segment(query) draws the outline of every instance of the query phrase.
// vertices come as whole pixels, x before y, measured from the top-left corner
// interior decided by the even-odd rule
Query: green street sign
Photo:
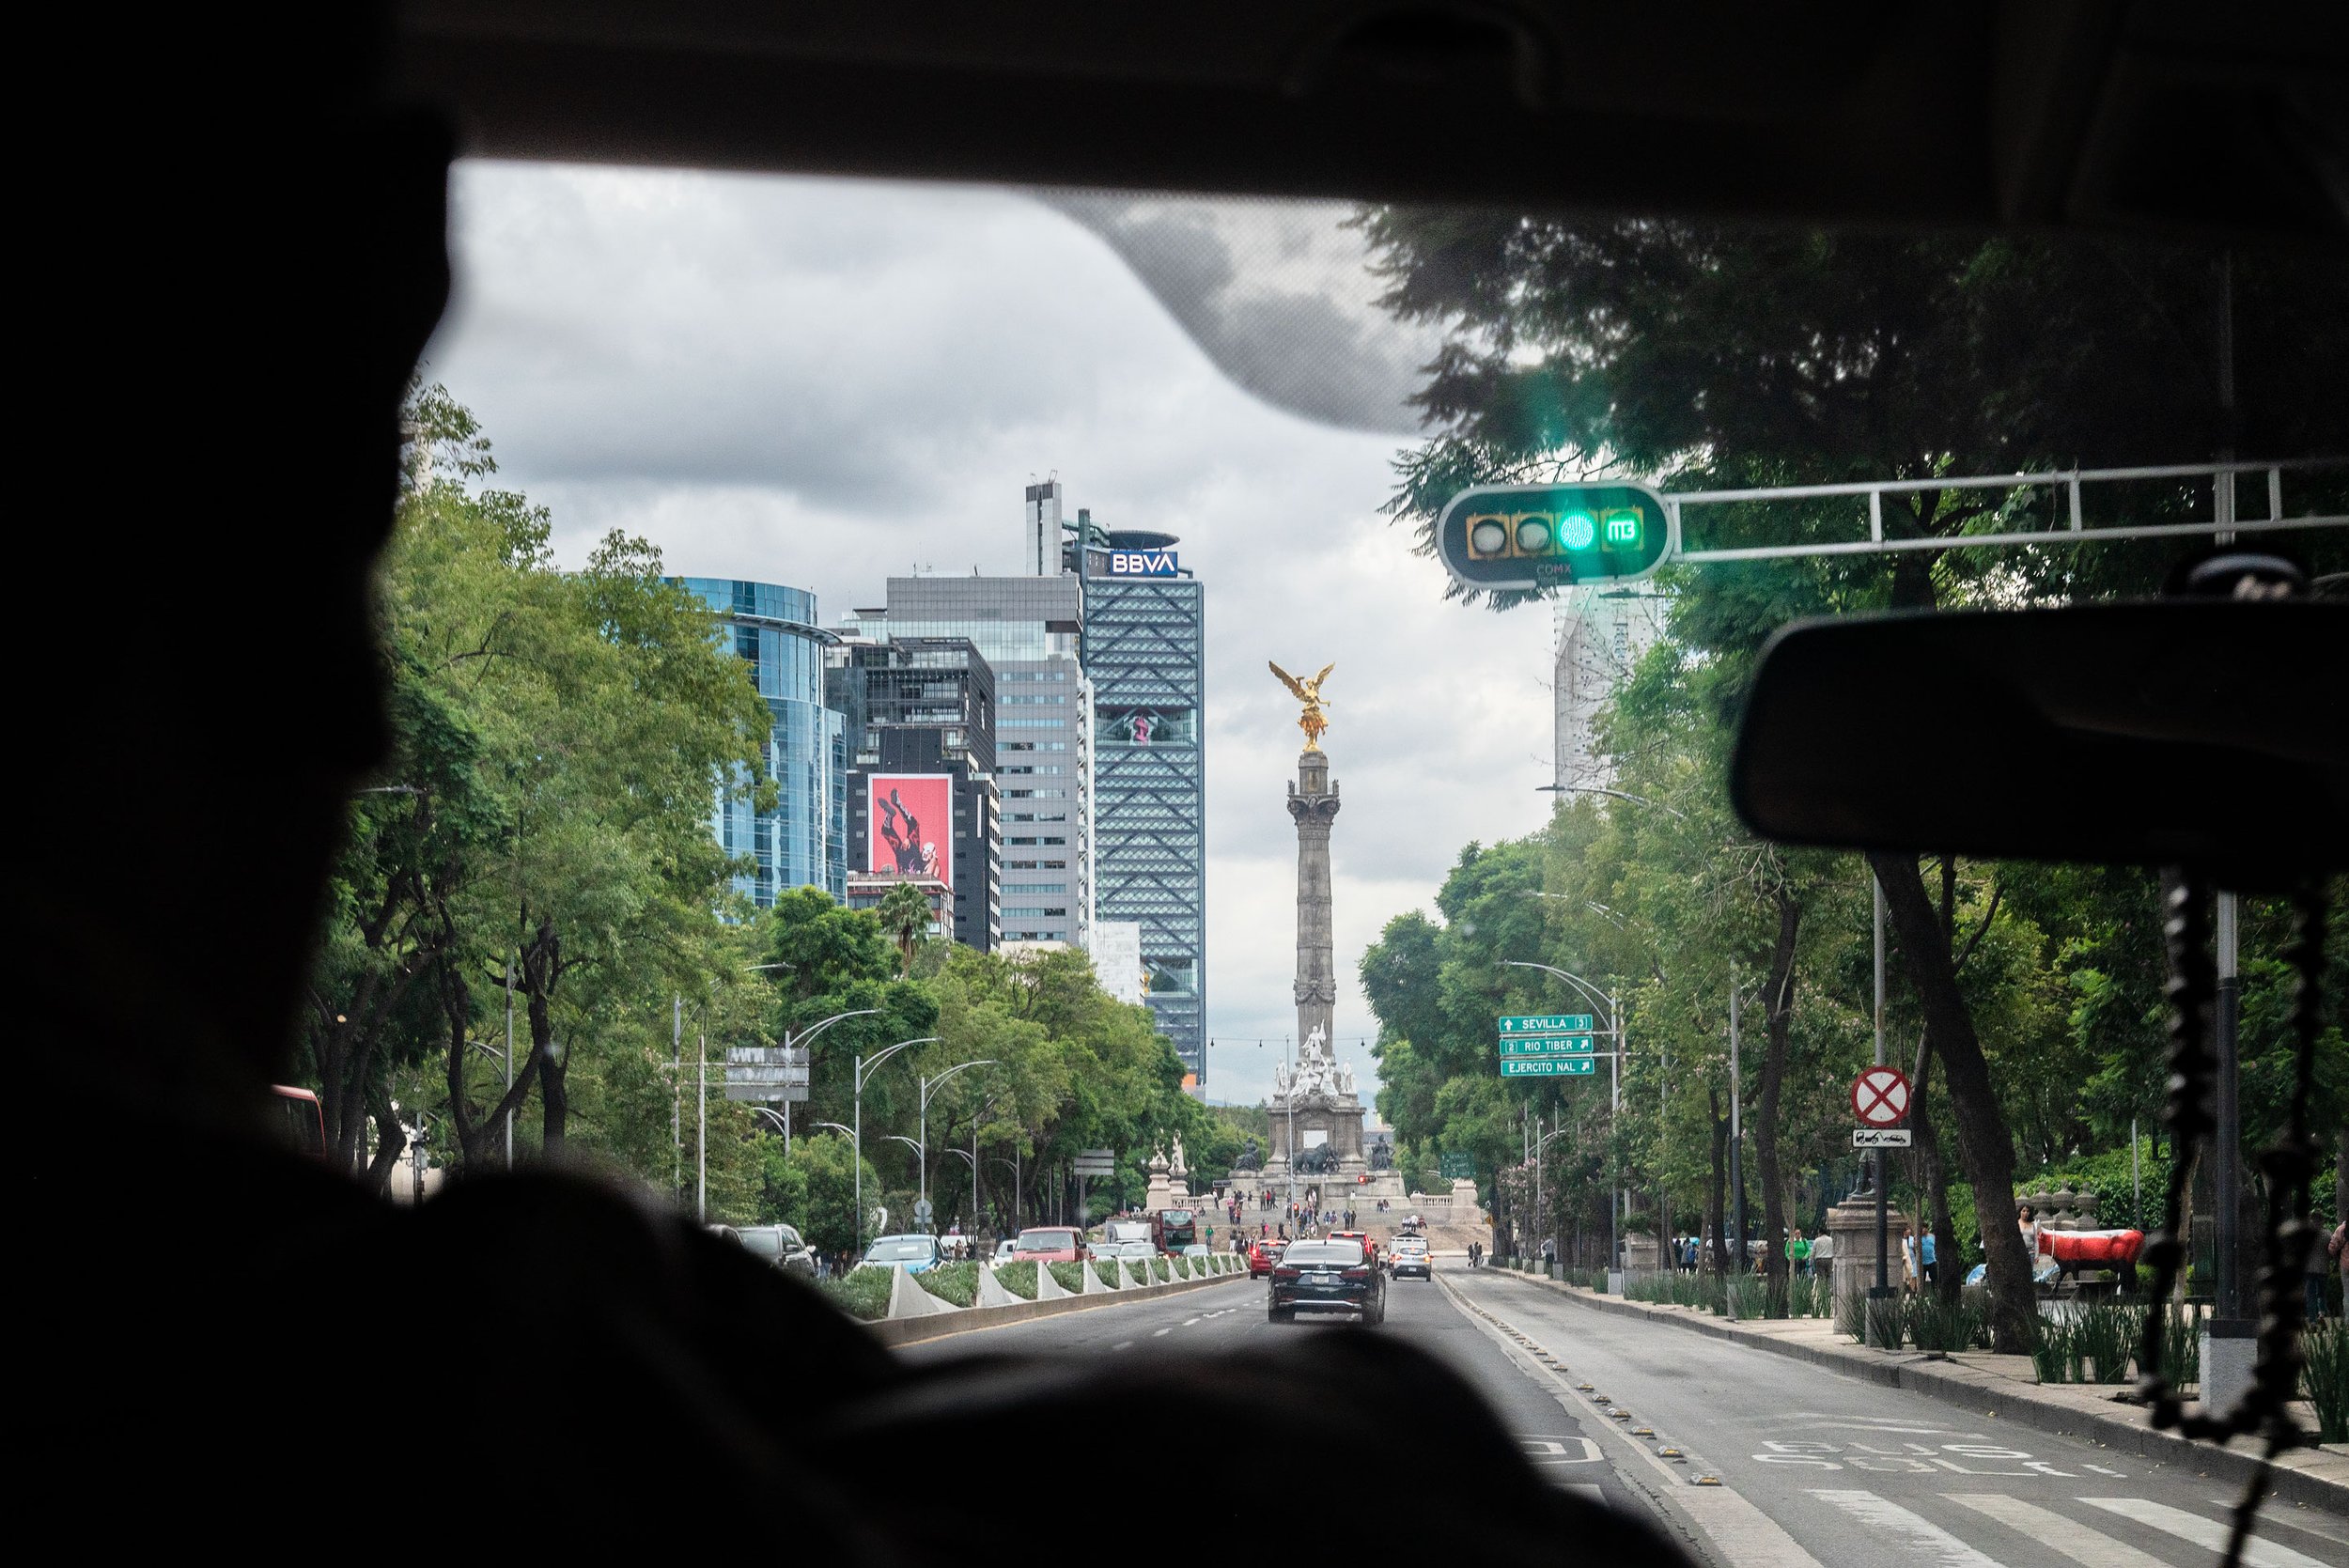
[[[1505,1058],[1588,1055],[1595,1053],[1595,1036],[1589,1034],[1577,1035],[1501,1037],[1498,1042],[1500,1055]]]
[[[1444,1180],[1473,1179],[1475,1173],[1474,1156],[1468,1153],[1442,1153],[1439,1157],[1439,1173]]]
[[[1537,1078],[1594,1076],[1596,1059],[1593,1056],[1573,1057],[1503,1058],[1500,1063],[1501,1078]]]
[[[1665,557],[1671,541],[1669,516],[1662,498],[1645,486],[1620,483],[1558,486],[1482,486],[1462,490],[1450,501],[1436,524],[1439,553],[1457,583],[1475,589],[1534,589],[1591,582],[1621,582],[1649,576]]]
[[[1592,1032],[1594,1027],[1593,1017],[1586,1015],[1547,1015],[1543,1016],[1502,1016],[1496,1019],[1501,1035],[1567,1035]]]

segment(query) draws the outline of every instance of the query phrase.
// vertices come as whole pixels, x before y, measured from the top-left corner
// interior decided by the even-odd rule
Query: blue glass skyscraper
[[[756,868],[736,884],[761,908],[771,906],[779,893],[799,886],[817,886],[841,902],[847,899],[847,743],[843,715],[825,705],[823,644],[835,637],[818,626],[816,595],[788,586],[737,580],[684,578],[677,581],[727,619],[725,633],[735,653],[748,663],[773,719],[762,763],[766,775],[775,781],[779,799],[773,811],[754,814],[747,800],[721,799],[712,814],[715,836],[728,854],[754,857]]]
[[[1096,911],[1099,921],[1139,923],[1147,1003],[1184,1063],[1194,1093],[1205,1093],[1204,585],[1177,564],[1174,536],[1133,530],[1099,530],[1080,511],[1077,536],[1083,540],[1083,665],[1094,690]]]

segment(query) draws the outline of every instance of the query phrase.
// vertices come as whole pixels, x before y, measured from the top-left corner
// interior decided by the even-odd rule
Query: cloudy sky
[[[479,414],[507,481],[552,507],[564,560],[613,527],[649,536],[680,573],[765,580],[813,589],[828,623],[853,606],[879,604],[889,574],[1016,570],[1023,485],[1053,472],[1098,523],[1177,533],[1183,562],[1207,584],[1208,983],[1211,1097],[1252,1101],[1266,1093],[1292,1020],[1294,836],[1283,800],[1299,745],[1295,704],[1264,668],[1315,669],[1334,660],[1328,749],[1346,800],[1333,843],[1340,1040],[1368,1089],[1373,1022],[1353,981],[1361,951],[1395,913],[1425,907],[1463,844],[1528,832],[1548,811],[1549,619],[1537,610],[1498,615],[1445,602],[1443,571],[1378,514],[1408,421],[1395,407],[1420,343],[1376,320],[1343,209],[1037,196],[970,188],[471,163],[454,184],[458,292],[425,369]],[[1285,412],[1258,393],[1357,428]]]

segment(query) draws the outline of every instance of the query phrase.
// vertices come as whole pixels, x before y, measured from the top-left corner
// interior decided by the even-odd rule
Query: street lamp
[[[892,1045],[869,1058],[859,1056],[852,1059],[852,1090],[854,1108],[854,1127],[850,1129],[854,1146],[856,1251],[862,1256],[864,1216],[862,1204],[862,1091],[873,1071],[896,1053],[911,1046],[937,1042],[938,1036],[913,1038]]]
[[[1535,787],[1537,792],[1579,793],[1597,794],[1661,810],[1677,818],[1688,820],[1685,814],[1664,803],[1628,793],[1598,786],[1569,785],[1553,784]]]
[[[919,1126],[921,1156],[920,1184],[918,1201],[920,1212],[927,1212],[928,1199],[926,1152],[926,1108],[932,1093],[946,1080],[962,1072],[977,1066],[997,1064],[995,1059],[975,1059],[956,1065],[933,1077],[920,1079],[919,1109]]]
[[[1601,993],[1593,983],[1555,966],[1528,961],[1501,960],[1501,966],[1532,968],[1568,981],[1605,1011],[1615,1048],[1610,1055],[1610,1143],[1614,1119],[1619,1110],[1621,1064],[1626,1048],[1618,1000],[1612,992]],[[1620,1272],[1619,1212],[1624,1199],[1618,1172],[1610,1171],[1611,1181],[1610,1225],[1610,1252],[1609,1270],[1611,1281]]]
[[[878,1015],[879,1009],[858,1009],[836,1014],[820,1020],[806,1031],[795,1035],[786,1031],[784,1044],[786,1049],[794,1048],[812,1048],[812,1043],[824,1030],[847,1018]],[[790,1100],[786,1098],[781,1102],[785,1108],[781,1120],[786,1157],[790,1155],[792,1131],[789,1110]],[[788,965],[764,965],[752,967],[759,969],[793,967]],[[809,1067],[812,1079],[812,1054]]]

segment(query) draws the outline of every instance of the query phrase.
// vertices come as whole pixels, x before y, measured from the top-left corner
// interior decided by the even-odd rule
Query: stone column
[[[1326,1042],[1334,1042],[1333,1010],[1335,998],[1330,845],[1331,826],[1341,805],[1336,787],[1329,779],[1328,756],[1315,749],[1300,753],[1298,779],[1289,785],[1287,806],[1297,827],[1299,848],[1297,901],[1298,930],[1294,994],[1299,1053],[1317,1025]]]

